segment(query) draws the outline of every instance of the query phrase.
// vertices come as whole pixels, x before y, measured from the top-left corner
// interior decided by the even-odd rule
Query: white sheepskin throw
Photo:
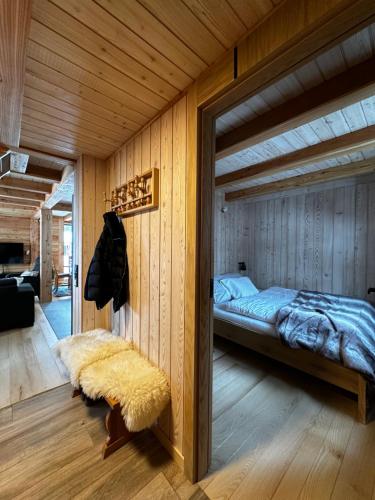
[[[119,352],[125,351],[133,348],[132,344],[126,342],[123,338],[115,336],[103,329],[94,330],[64,338],[57,343],[55,349],[56,353],[61,359],[68,371],[70,376],[70,380],[73,386],[77,388],[80,386],[80,376],[83,369],[94,362],[108,358]]]
[[[170,400],[170,391],[168,382],[165,374],[140,355],[130,344],[120,337],[116,337],[104,330],[94,330],[94,331],[76,335],[58,342],[57,353],[69,371],[72,383],[76,387],[80,387],[87,396],[93,399],[106,396],[116,399],[121,405],[123,418],[129,431],[136,432],[151,426],[159,416]]]
[[[80,380],[82,389],[86,395],[93,399],[102,396],[114,397],[120,403],[125,423],[129,431],[136,432],[151,426],[168,403],[170,399],[169,385],[165,375],[157,368],[153,366],[135,350],[128,350],[116,354],[109,359],[99,361],[89,366],[82,371]]]

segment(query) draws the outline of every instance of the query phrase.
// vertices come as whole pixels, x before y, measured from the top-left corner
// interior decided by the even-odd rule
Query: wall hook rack
[[[159,169],[153,168],[148,171],[131,179],[127,182],[115,188],[111,193],[111,197],[109,199],[104,191],[104,202],[110,204],[110,209],[115,212],[119,217],[126,217],[144,211],[158,208],[159,202]]]

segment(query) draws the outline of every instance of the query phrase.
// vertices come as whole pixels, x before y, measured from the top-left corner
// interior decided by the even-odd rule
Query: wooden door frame
[[[217,117],[289,73],[373,21],[375,17],[375,7],[365,0],[345,4],[345,9],[336,9],[335,13],[326,19],[317,23],[292,40],[287,40],[282,49],[275,51],[240,77],[234,74],[233,80],[199,103],[199,97],[201,81],[197,81],[188,92],[188,165],[187,180],[187,199],[188,207],[187,230],[187,293],[185,317],[193,326],[187,322],[185,338],[184,451],[186,475],[194,482],[203,478],[207,472],[211,459],[212,405],[212,359],[213,337],[212,302],[210,298],[210,281],[213,276],[213,232],[215,146],[215,124]],[[232,57],[237,58],[236,48]]]

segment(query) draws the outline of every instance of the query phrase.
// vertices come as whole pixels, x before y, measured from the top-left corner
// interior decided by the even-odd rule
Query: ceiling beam
[[[72,204],[70,203],[60,202],[53,206],[53,210],[64,211],[72,211]]]
[[[10,204],[15,205],[28,207],[32,208],[36,208],[40,207],[40,202],[39,202],[35,200],[26,200],[22,198],[9,198],[1,196],[0,197],[0,203],[6,204]]]
[[[375,57],[374,57],[351,68],[344,72],[265,113],[245,124],[217,138],[216,143],[216,161],[223,158],[283,133],[329,113],[336,111],[375,94]]]
[[[273,193],[307,186],[324,182],[346,178],[375,172],[375,159],[372,159],[348,164],[341,166],[318,171],[281,180],[269,183],[246,188],[231,192],[225,193],[225,200],[229,202],[237,200],[241,198],[247,198],[256,197]]]
[[[43,193],[47,194],[51,193],[52,189],[52,185],[48,183],[42,182],[37,182],[30,180],[19,178],[7,176],[0,179],[0,187],[10,187],[22,190]]]
[[[31,200],[35,201],[42,202],[45,200],[45,195],[41,193],[34,193],[26,191],[22,191],[17,189],[11,188],[6,188],[0,187],[0,197],[15,198],[22,198],[26,200]]]
[[[12,148],[12,150],[22,153],[29,154],[31,157],[47,161],[58,164],[62,166],[75,166],[77,159],[74,155],[62,156],[56,154],[43,151],[33,148],[21,144],[18,148]]]
[[[26,53],[26,48],[31,18],[31,0],[0,1],[0,75],[1,79],[0,92],[0,142],[4,143],[11,146],[18,146],[20,138],[24,81]]]
[[[216,187],[250,179],[255,179],[281,172],[285,172],[289,170],[332,158],[345,154],[359,150],[367,149],[375,144],[375,124],[366,128],[325,141],[264,162],[248,166],[236,171],[216,177],[215,183]]]
[[[41,178],[50,181],[55,182],[59,182],[61,181],[62,173],[60,170],[56,170],[51,168],[47,168],[29,164],[25,173],[25,175],[29,175],[29,176]]]
[[[63,171],[60,183],[54,185],[51,194],[47,196],[42,208],[49,208],[51,209],[55,207],[55,205],[61,202],[61,200],[68,199],[72,197],[74,190],[74,168],[70,166],[66,166]]]

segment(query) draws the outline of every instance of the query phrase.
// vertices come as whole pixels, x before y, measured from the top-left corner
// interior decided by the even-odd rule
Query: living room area
[[[49,163],[45,164],[36,158],[29,159],[24,172],[20,173],[10,168],[6,174],[0,175],[0,399],[0,409],[66,383],[67,377],[54,352],[54,347],[58,340],[71,335],[72,283],[73,260],[72,255],[72,196],[74,188],[74,178],[73,169]]]

